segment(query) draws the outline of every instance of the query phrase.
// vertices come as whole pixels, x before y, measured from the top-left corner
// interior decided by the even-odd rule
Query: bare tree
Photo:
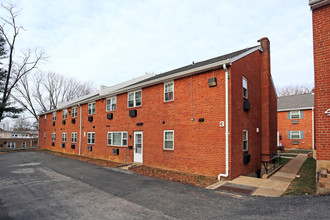
[[[296,95],[310,93],[313,91],[314,86],[310,84],[299,84],[295,85],[290,85],[282,87],[278,87],[277,90],[278,96],[283,96]]]
[[[56,73],[51,72],[47,73],[38,72],[34,74],[27,76],[22,77],[15,89],[15,95],[12,96],[21,106],[29,111],[35,118],[38,122],[38,113],[48,111],[56,108],[60,102],[67,102],[73,99],[90,93],[95,90],[95,85],[91,82],[81,82],[77,80],[72,78],[68,78]]]
[[[1,79],[3,83],[1,90],[0,111],[0,121],[6,117],[17,117],[16,113],[20,113],[22,111],[17,108],[8,106],[10,96],[13,90],[17,84],[21,79],[23,77],[34,69],[36,69],[40,61],[44,59],[44,52],[35,50],[34,51],[28,50],[20,54],[20,56],[16,56],[15,46],[17,38],[23,28],[22,26],[17,25],[16,20],[17,16],[19,15],[19,11],[17,11],[14,4],[8,2],[5,4],[1,4],[2,9],[4,10],[8,17],[1,17],[2,24],[0,24],[0,36],[4,39],[4,43],[9,47],[4,51],[8,55],[1,58],[6,61],[1,69]],[[11,114],[5,114],[7,113],[13,113]]]
[[[14,125],[13,126],[13,130],[18,131],[26,131],[31,130],[32,125],[31,122],[24,117],[20,117],[18,118],[17,118]]]

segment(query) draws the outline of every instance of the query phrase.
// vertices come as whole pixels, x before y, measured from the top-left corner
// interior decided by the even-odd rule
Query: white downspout
[[[315,148],[314,143],[315,145],[314,140],[314,106],[312,109],[312,149],[315,150]]]
[[[79,108],[80,114],[79,130],[79,156],[81,156],[81,137],[82,125],[81,127],[82,123],[82,108],[80,104],[77,105],[81,108]]]
[[[225,110],[225,138],[226,156],[226,173],[224,174],[219,174],[218,176],[218,180],[221,180],[221,177],[228,177],[229,173],[229,96],[228,92],[229,88],[228,83],[228,70],[225,63],[224,65],[223,63],[223,68],[225,71]]]

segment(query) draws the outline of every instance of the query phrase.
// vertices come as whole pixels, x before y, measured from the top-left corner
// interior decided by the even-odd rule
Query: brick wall
[[[23,145],[21,144],[25,143],[25,147],[38,146],[38,138],[27,138],[1,138],[0,141],[0,148],[5,149],[3,148],[7,148],[7,143],[16,143],[15,149],[16,148],[22,148]]]
[[[299,119],[288,119],[288,113],[287,111],[279,112],[277,113],[278,123],[278,128],[279,134],[281,138],[279,141],[282,145],[283,147],[288,148],[294,148],[307,149],[311,150],[313,146],[312,147],[313,143],[312,139],[313,137],[312,131],[313,133],[312,122],[312,116],[313,114],[311,109],[307,109],[309,110],[303,110],[303,118]],[[304,139],[288,139],[288,131],[304,131]],[[299,141],[298,145],[293,144],[293,141]],[[294,121],[298,121],[298,124],[293,124],[292,122]]]
[[[317,160],[330,160],[330,116],[325,114],[325,111],[330,108],[330,5],[327,5],[320,8],[313,10],[313,32],[314,60],[315,82],[315,141],[317,152]],[[329,166],[330,169],[330,163]]]

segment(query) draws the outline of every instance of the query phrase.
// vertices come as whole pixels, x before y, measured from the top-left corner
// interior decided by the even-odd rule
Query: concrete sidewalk
[[[281,168],[281,169],[268,179],[263,179],[244,176],[241,176],[231,181],[227,181],[230,183],[251,186],[258,187],[258,189],[254,191],[252,195],[258,195],[272,197],[280,197],[286,190],[291,183],[295,178],[301,167],[307,157],[307,154],[298,154],[298,155]]]

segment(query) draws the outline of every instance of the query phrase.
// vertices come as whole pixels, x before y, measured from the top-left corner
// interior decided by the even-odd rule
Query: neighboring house
[[[283,96],[278,98],[278,111],[277,115],[278,125],[278,140],[279,146],[286,148],[314,149],[314,126],[313,128],[314,120],[314,93],[309,93],[307,94],[295,95],[287,96]]]
[[[1,130],[0,133],[0,149],[4,149],[21,148],[27,148],[29,147],[38,146],[38,131],[7,131]]]
[[[167,72],[153,76],[147,75],[110,87],[102,87],[100,91],[88,96],[63,104],[57,109],[41,114],[39,121],[40,125],[39,142],[41,148],[50,150],[126,163],[136,162],[155,167],[211,176],[225,177],[232,179],[242,175],[248,175],[261,169],[262,160],[268,160],[270,154],[276,154],[277,111],[277,99],[270,71],[270,47],[268,38],[262,38],[259,45],[200,62],[195,63]]]
[[[315,85],[315,142],[316,146],[317,170],[318,172],[322,168],[327,168],[330,172],[330,0],[310,0],[309,3],[312,9],[313,23],[313,37],[314,59]]]

